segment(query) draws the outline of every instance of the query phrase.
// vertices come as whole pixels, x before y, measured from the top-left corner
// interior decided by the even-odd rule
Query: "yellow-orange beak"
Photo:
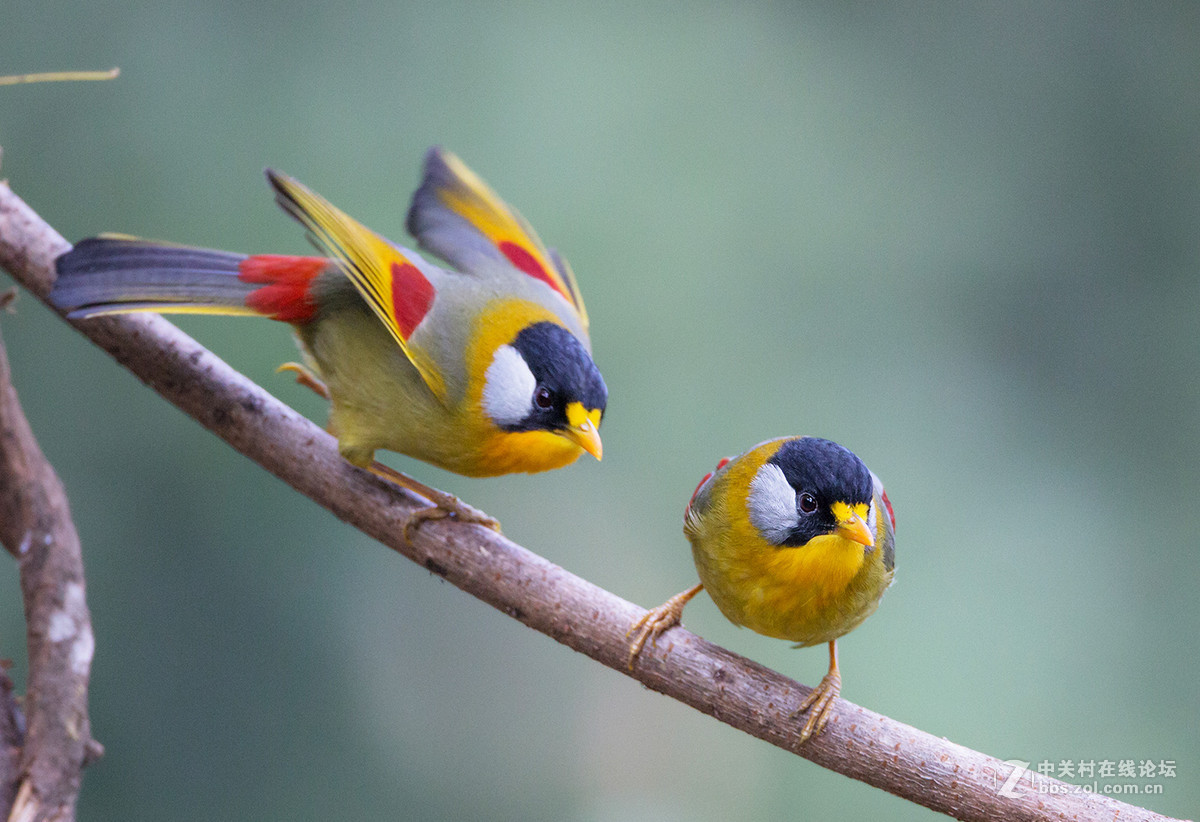
[[[875,539],[864,518],[865,511],[861,511],[853,509],[843,503],[834,503],[833,512],[837,521],[835,532],[838,536],[861,544],[869,548],[874,546]],[[856,506],[856,508],[865,508],[865,506]]]
[[[589,412],[578,402],[571,402],[566,409],[568,427],[562,431],[562,434],[598,460],[602,460],[603,452],[602,442],[598,430],[601,412],[598,408]]]

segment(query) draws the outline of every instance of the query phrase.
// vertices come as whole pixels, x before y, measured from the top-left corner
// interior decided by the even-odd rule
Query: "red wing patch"
[[[478,264],[479,238],[485,239],[498,260],[502,259],[524,274],[549,286],[572,306],[586,329],[587,318],[574,276],[565,260],[546,248],[530,225],[457,157],[449,152],[435,147],[427,153],[422,184],[414,195],[407,222],[410,231],[423,247],[470,274]]]
[[[887,511],[893,531],[895,530],[896,524],[895,517],[892,505],[887,495],[886,491],[881,490],[882,500]]]
[[[706,474],[700,481],[693,492],[688,504],[689,510],[692,501],[693,502],[701,487],[719,471],[728,465],[732,461],[733,457],[726,457],[719,460],[714,471]]]
[[[573,303],[574,301],[571,295],[564,292],[559,282],[552,278],[533,254],[527,248],[510,241],[503,241],[498,244],[498,248],[515,267],[532,277],[544,282],[568,300]]]
[[[433,302],[435,291],[433,286],[417,267],[410,263],[393,261],[391,265],[393,314],[398,330],[406,341],[428,312]]]
[[[245,304],[255,312],[275,320],[297,324],[307,323],[315,317],[317,306],[310,289],[311,283],[328,266],[329,261],[323,258],[280,255],[257,255],[246,258],[239,266],[239,279],[248,283],[260,283],[264,286],[251,292],[245,297]]]
[[[689,500],[688,507],[690,509],[691,502],[693,502],[701,487],[713,476],[713,472],[709,472],[702,478],[694,490]]]

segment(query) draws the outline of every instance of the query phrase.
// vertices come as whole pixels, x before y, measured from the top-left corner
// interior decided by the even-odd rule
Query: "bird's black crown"
[[[830,507],[836,502],[843,502],[851,506],[872,501],[874,491],[871,474],[863,462],[853,453],[841,445],[821,438],[805,437],[785,442],[768,461],[778,466],[797,495],[798,522],[783,544],[792,546],[803,545],[815,536],[833,531],[837,525]],[[800,500],[803,494],[812,494],[818,508],[810,513],[801,513]]]
[[[552,322],[544,321],[527,326],[519,332],[512,345],[522,356],[537,381],[537,390],[546,389],[548,404],[544,407],[536,403],[532,414],[516,428],[520,430],[564,428],[567,424],[566,407],[571,401],[579,401],[588,411],[599,409],[603,415],[607,400],[607,389],[599,370],[579,340],[565,328]]]

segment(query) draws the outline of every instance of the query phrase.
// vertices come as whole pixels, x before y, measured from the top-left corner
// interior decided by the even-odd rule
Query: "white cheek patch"
[[[481,403],[489,417],[498,425],[515,425],[526,419],[532,409],[532,400],[537,381],[521,354],[513,346],[503,345],[496,350],[493,360],[486,371]]]
[[[796,508],[796,495],[781,469],[776,464],[766,463],[759,470],[751,482],[748,497],[748,509],[749,519],[766,540],[774,544],[782,544],[800,521]]]

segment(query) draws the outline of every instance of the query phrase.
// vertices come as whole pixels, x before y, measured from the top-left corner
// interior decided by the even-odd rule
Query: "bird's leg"
[[[296,376],[296,383],[308,388],[327,401],[331,398],[327,387],[321,379],[309,368],[301,363],[293,362],[285,362],[276,369],[276,373],[287,371],[294,372]]]
[[[411,544],[413,531],[425,521],[441,519],[451,516],[458,522],[466,522],[479,524],[496,531],[501,531],[499,522],[485,513],[463,502],[453,495],[430,487],[377,461],[373,461],[368,470],[380,477],[424,497],[434,503],[431,507],[419,509],[410,515],[404,524],[404,537]]]
[[[411,544],[413,531],[425,521],[453,516],[457,521],[480,524],[497,531],[501,530],[498,521],[479,510],[459,500],[454,496],[425,485],[406,475],[376,461],[372,461],[367,468],[374,474],[434,502],[432,506],[415,511],[405,522],[404,533],[406,540]],[[278,367],[277,372],[289,371],[296,373],[296,382],[308,388],[326,400],[330,400],[330,394],[324,382],[307,366],[294,362],[287,362]],[[360,464],[355,460],[350,460],[355,464]]]
[[[655,646],[658,636],[670,628],[680,623],[682,612],[686,604],[703,589],[703,584],[698,584],[692,588],[675,595],[659,606],[650,610],[632,625],[626,634],[627,638],[636,631],[637,633],[629,648],[628,667],[632,671],[636,660],[648,638]]]
[[[801,744],[822,731],[827,723],[834,701],[840,693],[841,679],[838,666],[836,640],[829,642],[830,663],[828,672],[816,687],[808,695],[792,715],[794,717],[809,710],[809,715],[800,733]]]

